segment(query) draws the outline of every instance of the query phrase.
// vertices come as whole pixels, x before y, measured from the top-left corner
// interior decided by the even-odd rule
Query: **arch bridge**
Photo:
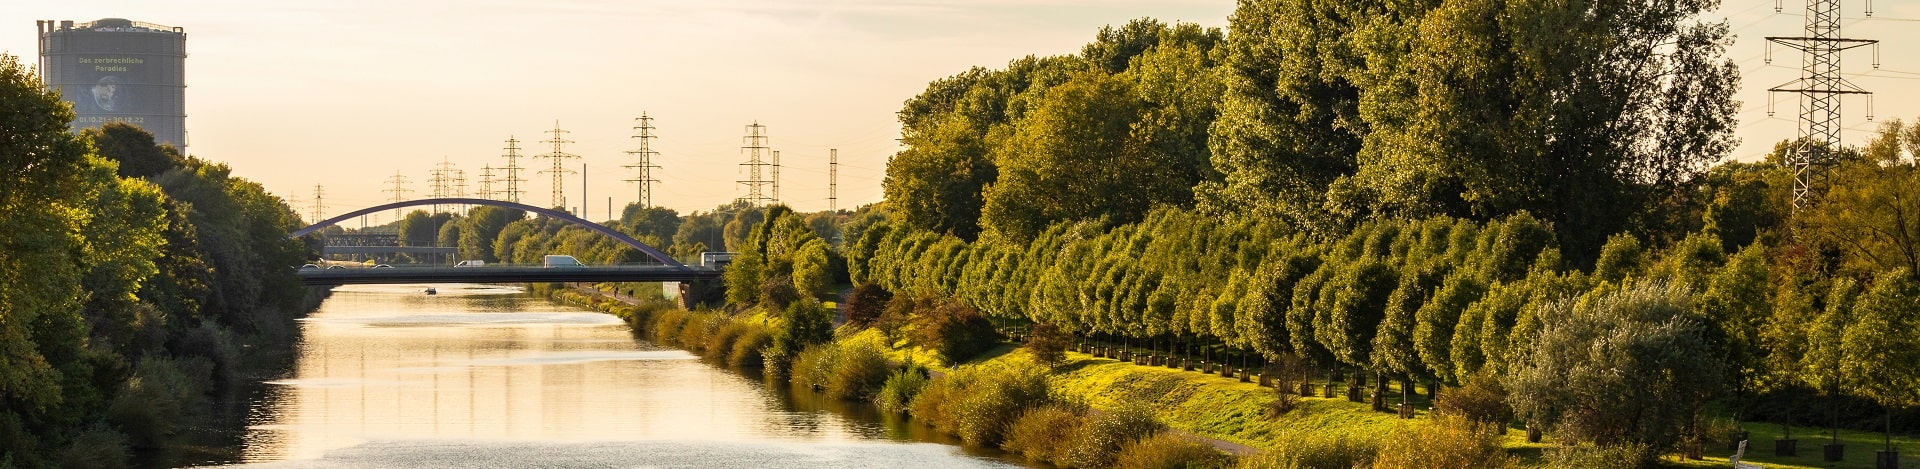
[[[433,205],[480,205],[514,209],[536,213],[569,222],[614,239],[641,252],[650,258],[675,270],[689,272],[703,270],[689,267],[656,249],[617,230],[573,215],[563,211],[504,201],[472,198],[432,198],[407,201],[395,202],[357,210],[321,221],[291,233],[288,238],[297,238],[324,228],[367,214],[402,208]]]

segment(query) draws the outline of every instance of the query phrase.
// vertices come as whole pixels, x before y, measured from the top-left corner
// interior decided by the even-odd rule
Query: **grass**
[[[1366,404],[1354,403],[1342,399],[1302,398],[1298,409],[1276,418],[1268,418],[1265,410],[1275,398],[1273,390],[1216,375],[1155,366],[1142,366],[1076,352],[1068,352],[1053,384],[1055,392],[1098,409],[1115,409],[1132,402],[1149,402],[1158,410],[1158,417],[1169,426],[1193,434],[1260,448],[1275,446],[1282,430],[1325,432],[1380,433],[1390,431],[1397,419],[1391,413],[1372,412]],[[992,360],[1006,360],[1004,356]]]
[[[1781,433],[1780,425],[1765,423],[1747,423],[1744,428],[1751,433],[1749,445],[1743,462],[1758,464],[1768,468],[1807,468],[1874,469],[1875,452],[1884,448],[1884,441],[1881,434],[1843,430],[1839,432],[1841,443],[1845,445],[1845,458],[1840,463],[1827,463],[1823,461],[1821,445],[1829,442],[1829,430],[1809,427],[1794,427],[1792,434],[1798,441],[1798,457],[1777,457],[1773,455],[1774,441]],[[1668,460],[1670,467],[1729,467],[1728,458],[1732,451],[1724,447],[1708,448],[1708,456],[1704,461]],[[1896,450],[1900,451],[1902,466],[1907,467],[1920,460],[1920,441],[1913,437],[1895,435],[1893,442]]]

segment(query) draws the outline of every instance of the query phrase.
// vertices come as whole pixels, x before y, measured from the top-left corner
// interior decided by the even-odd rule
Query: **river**
[[[513,286],[435,285],[438,295],[424,295],[425,285],[341,286],[305,321],[295,363],[282,379],[270,380],[251,406],[237,464],[252,467],[749,467],[1020,467],[1021,461],[986,450],[957,446],[953,440],[900,417],[881,415],[867,405],[827,402],[807,392],[764,384],[756,375],[715,367],[686,352],[637,340],[623,321],[608,315],[549,303]]]

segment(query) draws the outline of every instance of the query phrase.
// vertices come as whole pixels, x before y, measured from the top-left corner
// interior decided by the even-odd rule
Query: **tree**
[[[1153,203],[1176,203],[1190,196],[1191,181],[1166,175],[1188,173],[1172,163],[1154,159],[1146,147],[1130,135],[1145,105],[1136,95],[1134,84],[1103,72],[1090,71],[1075,74],[1069,81],[1046,90],[1006,144],[995,151],[1000,177],[986,192],[982,218],[982,228],[1013,241],[1027,242],[1048,226],[1058,221],[1109,217],[1114,222],[1127,223],[1141,220]]]
[[[868,282],[856,285],[852,290],[846,300],[847,321],[857,327],[868,327],[873,325],[884,313],[888,305],[892,300],[893,294],[877,284]]]
[[[1605,445],[1633,443],[1649,448],[1639,463],[1651,462],[1654,449],[1670,447],[1696,421],[1706,402],[1719,391],[1722,364],[1706,342],[1706,326],[1690,314],[1692,294],[1680,285],[1657,281],[1640,282],[1581,301],[1553,302],[1540,317],[1544,324],[1529,360],[1520,365],[1509,400],[1520,415],[1573,439]]]
[[[812,238],[793,255],[793,285],[802,295],[813,296],[826,290],[833,280],[829,255],[829,249],[824,241],[818,238]]]
[[[1920,281],[1915,280],[1911,271],[1901,269],[1883,273],[1871,289],[1854,304],[1853,321],[1845,326],[1840,347],[1843,357],[1841,372],[1849,387],[1882,405],[1887,411],[1886,450],[1893,451],[1891,443],[1891,414],[1894,409],[1920,405],[1920,367],[1914,366],[1920,363]]]
[[[118,173],[120,177],[145,178],[155,176],[184,163],[184,159],[175,147],[155,145],[153,135],[129,123],[116,121],[107,123],[99,127],[86,129],[83,133],[93,144],[100,156],[119,163]]]
[[[500,238],[501,233],[512,223],[525,219],[525,211],[489,206],[479,206],[471,210],[459,235],[457,250],[459,257],[463,259],[476,259],[491,262],[500,262],[507,260],[496,255],[494,241]]]
[[[1912,159],[1873,160],[1863,159],[1843,161],[1834,177],[1845,184],[1834,184],[1827,190],[1822,201],[1797,218],[1796,222],[1809,229],[1817,242],[1840,248],[1844,253],[1841,266],[1864,277],[1869,273],[1901,268],[1920,272],[1920,172]],[[1891,145],[1884,142],[1897,136],[1883,133],[1871,146],[1877,147]]]

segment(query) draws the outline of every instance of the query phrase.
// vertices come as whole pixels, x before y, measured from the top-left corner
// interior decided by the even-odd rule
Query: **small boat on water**
[[[430,295],[435,295],[437,294],[437,290],[433,287],[429,287],[424,290],[425,294]]]

